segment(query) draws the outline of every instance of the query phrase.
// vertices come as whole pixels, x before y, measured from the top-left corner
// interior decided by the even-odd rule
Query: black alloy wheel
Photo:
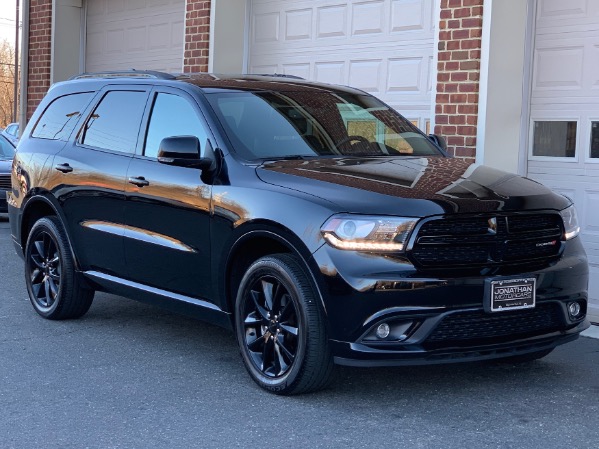
[[[31,254],[29,256],[31,271],[30,275],[31,289],[33,294],[32,299],[36,304],[38,308],[48,310],[53,306],[57,299],[60,287],[61,275],[61,262],[57,244],[52,235],[44,231],[42,231],[36,234],[35,238],[32,242]]]
[[[245,365],[252,378],[262,387],[277,394],[300,394],[324,388],[332,377],[332,362],[321,309],[315,290],[296,258],[285,253],[261,258],[250,266],[240,284],[236,302],[235,317],[237,338]]]
[[[35,310],[44,318],[57,320],[62,319],[77,318],[85,314],[89,309],[93,300],[94,291],[83,286],[79,277],[75,270],[74,263],[68,240],[60,222],[56,217],[50,216],[38,220],[33,226],[30,232],[25,249],[25,270],[26,282],[30,300]]]
[[[249,291],[251,302],[247,301],[244,313],[245,337],[245,344],[254,364],[267,376],[274,378],[282,376],[288,371],[296,357],[298,346],[298,313],[288,291],[282,283],[274,277],[264,276],[254,282]]]

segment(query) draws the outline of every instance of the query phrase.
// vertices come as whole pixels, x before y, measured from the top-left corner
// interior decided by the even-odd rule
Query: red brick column
[[[194,72],[208,72],[208,61],[210,34],[210,16],[211,0],[187,0],[186,9],[185,34],[185,46],[183,67],[183,71],[187,73]]]
[[[46,93],[50,85],[51,55],[51,36],[52,14],[52,0],[30,0],[29,23],[29,42],[27,96],[27,120],[31,117],[35,109]]]
[[[446,137],[450,153],[462,158],[474,159],[476,152],[476,137],[477,129],[482,28],[483,0],[441,0],[441,12],[439,28],[438,68],[435,125],[435,133]]]

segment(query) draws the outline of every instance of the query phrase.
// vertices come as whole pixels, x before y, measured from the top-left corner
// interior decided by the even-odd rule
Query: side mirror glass
[[[428,138],[439,147],[445,151],[447,151],[447,144],[445,138],[439,135],[434,134],[430,134],[429,133]]]
[[[158,154],[158,161],[164,164],[185,167],[194,167],[203,169],[208,168],[212,165],[212,160],[200,157],[201,146],[198,138],[194,136],[174,136],[165,138],[160,143]]]

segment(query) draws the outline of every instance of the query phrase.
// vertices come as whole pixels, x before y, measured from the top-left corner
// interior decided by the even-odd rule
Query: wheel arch
[[[221,281],[226,303],[226,307],[232,319],[234,314],[234,303],[240,281],[250,265],[261,257],[279,253],[290,253],[297,257],[317,292],[323,311],[326,316],[326,310],[324,298],[323,283],[318,274],[318,268],[312,257],[311,253],[303,242],[290,230],[278,224],[266,221],[260,221],[245,225],[239,229],[237,238],[231,246],[225,261],[224,269],[218,271],[225,274]]]
[[[66,220],[59,206],[49,192],[42,191],[33,194],[29,197],[24,205],[20,225],[20,236],[19,236],[21,247],[25,250],[26,245],[29,234],[34,224],[40,219],[49,216],[53,216],[57,217],[64,229],[69,244],[69,248],[77,269],[79,268],[78,260],[74,252],[71,238],[66,225]]]

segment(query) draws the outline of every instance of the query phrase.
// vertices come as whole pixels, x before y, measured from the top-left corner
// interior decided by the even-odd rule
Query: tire
[[[496,363],[505,364],[503,363],[512,364],[517,364],[531,362],[542,358],[550,354],[554,349],[554,348],[547,349],[514,356],[506,357],[493,360],[492,362]]]
[[[324,316],[316,290],[297,258],[288,254],[277,254],[260,258],[249,267],[240,283],[235,304],[235,331],[244,364],[253,380],[262,388],[278,395],[293,395],[321,390],[331,382],[333,373],[333,363],[324,321]]]
[[[56,217],[50,216],[39,219],[33,226],[29,234],[25,249],[25,275],[27,288],[31,304],[38,314],[47,319],[58,320],[78,318],[84,315],[89,309],[93,301],[94,291],[88,288],[83,287],[80,278],[76,271],[71,249],[63,227]]]

